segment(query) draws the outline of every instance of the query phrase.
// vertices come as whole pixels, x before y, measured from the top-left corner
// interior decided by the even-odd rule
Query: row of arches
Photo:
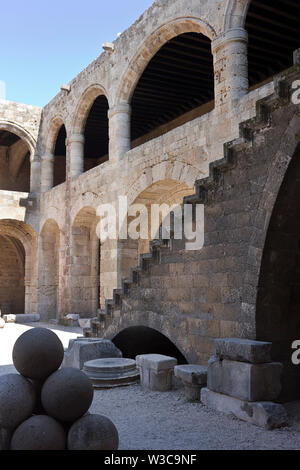
[[[138,54],[134,64],[129,65],[132,70],[130,84],[125,77],[118,106],[108,102],[109,98],[107,91],[97,85],[90,87],[83,95],[76,109],[74,120],[67,132],[63,118],[55,119],[50,126],[46,151],[54,155],[54,173],[52,187],[62,183],[66,177],[66,142],[70,142],[70,150],[74,168],[70,170],[72,176],[76,176],[113,158],[119,153],[112,141],[116,138],[116,133],[122,134],[121,152],[128,150],[166,132],[179,125],[212,110],[214,106],[216,87],[216,77],[227,66],[221,66],[222,70],[216,70],[217,59],[213,56],[215,39],[213,33],[196,22],[181,21],[173,27],[169,26],[160,36],[160,45],[152,44],[153,55],[145,59],[145,52]],[[299,34],[299,6],[295,0],[286,1],[278,0],[271,5],[268,0],[252,0],[249,4],[244,26],[248,34],[248,81],[250,90],[272,79],[275,74],[293,64],[293,51],[300,47]],[[115,130],[112,121],[116,114],[124,113],[116,122],[119,129]],[[240,64],[241,76],[245,77],[246,58]],[[224,56],[221,61],[232,60]],[[238,77],[232,76],[232,83]],[[135,69],[142,69],[138,73]],[[127,140],[124,144],[124,135]]]

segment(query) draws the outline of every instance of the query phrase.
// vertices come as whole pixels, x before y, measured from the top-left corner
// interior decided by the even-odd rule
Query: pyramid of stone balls
[[[0,449],[27,450],[117,450],[119,441],[117,429],[107,417],[96,414],[90,414],[88,411],[93,399],[93,386],[87,375],[78,369],[70,368],[60,368],[65,353],[61,342],[55,333],[45,328],[33,328],[22,334],[17,340],[13,349],[13,363],[19,373],[9,374],[0,376]]]

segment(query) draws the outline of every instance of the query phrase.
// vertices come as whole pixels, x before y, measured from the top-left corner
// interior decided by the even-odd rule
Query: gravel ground
[[[181,387],[166,393],[142,391],[139,385],[128,386],[109,390],[95,390],[94,398],[90,411],[106,415],[114,422],[118,429],[120,438],[120,449],[127,450],[143,449],[150,450],[225,450],[300,449],[300,403],[289,404],[288,410],[294,415],[290,419],[290,425],[279,430],[267,431],[218,412],[213,411],[199,403],[187,402]],[[31,326],[9,324],[0,333],[0,375],[9,372],[15,372],[11,359],[11,351],[16,338]],[[81,334],[81,329],[61,327],[44,324],[34,324],[33,326],[43,326],[48,327],[57,333],[66,348],[69,340]]]

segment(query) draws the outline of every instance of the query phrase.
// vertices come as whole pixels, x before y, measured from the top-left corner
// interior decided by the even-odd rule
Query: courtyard
[[[142,391],[139,385],[135,385],[107,390],[95,390],[94,397],[90,412],[104,414],[114,422],[118,430],[120,439],[119,450],[241,450],[286,449],[295,450],[300,448],[300,407],[297,402],[287,405],[290,416],[289,426],[272,431],[268,431],[210,409],[200,403],[188,402],[185,398],[183,389],[177,384],[172,391],[162,393]],[[6,324],[5,328],[0,329],[0,375],[17,372],[12,363],[11,356],[13,345],[18,337],[27,329],[37,326],[48,327],[57,334],[66,349],[69,339],[75,338],[81,334],[80,328],[59,326],[42,323],[35,323],[34,325]]]

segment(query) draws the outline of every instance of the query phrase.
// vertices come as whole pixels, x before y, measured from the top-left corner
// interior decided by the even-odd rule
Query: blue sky
[[[0,39],[1,43],[0,62],[0,79],[6,83],[6,99],[39,106],[43,106],[53,98],[58,92],[62,83],[67,83],[102,52],[102,42],[111,42],[116,38],[118,33],[127,29],[154,1],[152,0],[39,0],[11,0],[1,2],[1,18]]]

